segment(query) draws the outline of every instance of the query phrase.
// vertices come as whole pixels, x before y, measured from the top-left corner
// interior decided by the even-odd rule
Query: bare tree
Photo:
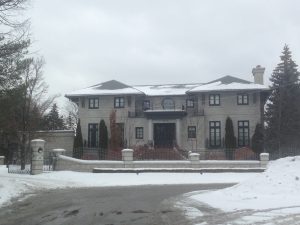
[[[45,63],[44,58],[39,58],[35,59],[31,58],[26,60],[27,67],[23,74],[22,79],[20,82],[20,86],[23,91],[23,103],[21,111],[22,117],[20,130],[22,131],[20,139],[21,147],[21,169],[25,168],[26,149],[28,148],[29,141],[35,131],[41,127],[41,119],[46,111],[52,104],[55,99],[55,96],[47,97],[46,96],[48,89],[48,85],[44,82],[43,73],[43,67]]]
[[[66,120],[66,124],[68,129],[70,129],[76,131],[76,126],[78,122],[78,106],[75,102],[69,101],[66,102],[64,109],[64,114],[67,116],[65,120]]]
[[[20,18],[19,16],[22,11],[24,11],[28,3],[28,0],[1,0],[0,3],[0,25],[3,25],[15,28],[23,26],[28,22],[28,20],[22,21],[20,21],[16,18]]]

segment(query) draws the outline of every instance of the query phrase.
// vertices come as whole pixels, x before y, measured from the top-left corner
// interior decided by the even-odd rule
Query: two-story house
[[[83,137],[87,147],[98,147],[99,133],[99,122],[103,118],[109,130],[110,116],[113,109],[116,113],[116,121],[122,131],[122,137],[127,147],[141,146],[165,147],[178,146],[182,149],[196,151],[212,148],[222,148],[225,131],[225,122],[228,115],[232,119],[238,146],[249,146],[251,137],[257,123],[263,123],[263,113],[265,101],[269,90],[263,83],[264,68],[258,66],[252,70],[255,82],[251,82],[230,76],[226,76],[208,83],[175,84],[159,85],[129,85],[113,80],[68,93],[66,97],[78,104]]]

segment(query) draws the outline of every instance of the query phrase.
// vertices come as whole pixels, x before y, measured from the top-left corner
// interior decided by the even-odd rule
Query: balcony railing
[[[173,109],[153,108],[149,109],[151,108],[147,109],[143,110],[145,111],[128,111],[128,117],[131,118],[142,118],[146,116],[147,115],[175,115],[175,114],[183,116],[187,115],[192,116],[204,116],[204,109]]]

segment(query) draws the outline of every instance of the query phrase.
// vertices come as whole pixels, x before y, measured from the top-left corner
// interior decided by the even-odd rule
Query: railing
[[[223,149],[208,149],[196,151],[196,152],[200,154],[200,159],[203,160],[258,160],[259,158],[259,153],[255,153],[252,149],[248,148],[244,147],[246,148]]]
[[[131,118],[143,118],[144,117],[144,113],[140,111],[128,111],[128,117]]]
[[[189,157],[187,157],[187,152],[183,152],[183,149],[182,151],[177,148],[149,148],[141,147],[137,147],[132,150],[134,150],[133,155],[134,160],[185,160]]]
[[[79,158],[87,160],[120,160],[122,159],[122,155],[121,152],[122,148],[121,148],[114,150],[110,150],[98,148],[89,148],[83,147],[85,148],[79,148],[73,149],[82,157],[79,157]]]
[[[204,109],[183,109],[179,108],[169,109],[163,109],[162,107],[158,107],[156,108],[152,108],[146,109],[143,111],[128,111],[128,117],[131,118],[141,118],[145,117],[145,113],[144,112],[164,112],[184,112],[189,114],[187,115],[196,116],[204,116]]]
[[[293,146],[291,147],[280,147],[282,148],[277,150],[272,149],[268,149],[267,147],[266,151],[270,154],[270,160],[275,160],[281,158],[292,156],[300,156],[300,147]]]

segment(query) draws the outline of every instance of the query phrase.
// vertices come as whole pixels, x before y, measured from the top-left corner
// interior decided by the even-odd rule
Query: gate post
[[[131,168],[135,167],[133,165],[133,150],[131,149],[123,149],[122,152],[122,159],[124,162],[124,167],[127,168]]]
[[[189,159],[191,163],[192,168],[199,168],[200,164],[200,154],[198,153],[190,153],[189,155]]]
[[[4,165],[5,157],[6,156],[0,156],[0,165]]]
[[[45,141],[41,139],[33,139],[35,140],[31,140],[30,146],[31,146],[32,155],[31,162],[31,175],[41,174],[43,171],[44,157]]]
[[[266,168],[268,164],[269,160],[269,153],[261,153],[260,156],[260,163],[261,167]]]

